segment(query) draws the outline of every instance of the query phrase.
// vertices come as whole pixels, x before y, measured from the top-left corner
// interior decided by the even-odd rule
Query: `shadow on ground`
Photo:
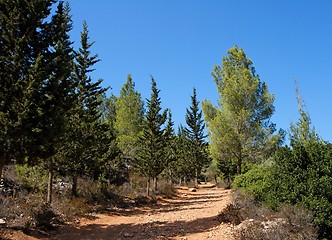
[[[48,238],[54,240],[72,240],[77,239],[88,240],[121,239],[165,239],[184,236],[190,234],[204,232],[220,224],[216,217],[210,217],[208,218],[202,218],[187,222],[188,221],[177,221],[173,222],[159,221],[155,221],[150,223],[134,224],[103,225],[96,224],[92,224],[78,228],[69,226],[64,228],[64,234],[59,234],[55,237]]]

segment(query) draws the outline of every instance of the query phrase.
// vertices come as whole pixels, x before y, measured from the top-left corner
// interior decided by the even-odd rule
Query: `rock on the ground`
[[[130,238],[134,237],[134,234],[130,233],[125,233],[122,235],[126,238]]]

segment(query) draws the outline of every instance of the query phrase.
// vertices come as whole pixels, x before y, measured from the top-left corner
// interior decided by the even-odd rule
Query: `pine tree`
[[[209,130],[211,147],[211,154],[215,160],[229,163],[236,159],[237,165],[237,173],[241,175],[241,167],[243,163],[250,161],[259,161],[263,159],[267,152],[272,151],[280,136],[273,136],[272,134],[275,130],[275,125],[270,122],[270,118],[274,111],[273,100],[274,102],[274,96],[268,92],[268,88],[266,84],[262,82],[256,73],[252,62],[246,55],[243,50],[235,46],[228,51],[228,56],[223,58],[223,67],[215,66],[212,75],[216,84],[220,99],[219,102],[219,108],[214,106],[206,100],[203,104],[203,109]]]
[[[187,127],[184,129],[187,137],[190,143],[190,154],[188,155],[189,159],[195,170],[195,186],[198,187],[198,178],[204,165],[208,163],[209,159],[207,153],[207,145],[204,139],[206,138],[204,133],[205,125],[202,116],[202,112],[199,108],[199,102],[197,99],[196,89],[194,87],[193,94],[191,97],[191,105],[189,109],[186,109],[186,119]]]
[[[165,130],[163,126],[166,120],[167,111],[166,110],[161,113],[161,101],[159,95],[160,90],[157,89],[156,82],[152,77],[152,89],[151,98],[147,100],[147,110],[145,122],[142,135],[139,139],[139,145],[142,147],[134,160],[134,166],[139,173],[147,178],[147,195],[151,194],[150,193],[150,180],[152,179],[156,182],[158,175],[163,171],[165,167],[165,163],[164,152],[166,148],[164,138]],[[157,189],[153,189],[154,193]]]

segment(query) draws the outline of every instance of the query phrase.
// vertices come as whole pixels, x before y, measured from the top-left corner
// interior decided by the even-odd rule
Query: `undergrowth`
[[[219,215],[219,220],[222,222],[230,223],[234,225],[236,239],[243,240],[266,240],[270,239],[279,240],[292,240],[296,239],[311,240],[318,239],[317,229],[315,227],[313,223],[313,214],[304,208],[288,205],[282,205],[276,212],[270,208],[260,204],[250,195],[242,193],[239,191],[234,191],[233,200]]]

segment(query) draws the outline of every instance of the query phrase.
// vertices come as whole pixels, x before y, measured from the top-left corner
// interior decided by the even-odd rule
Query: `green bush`
[[[273,166],[259,165],[254,165],[250,170],[243,174],[236,177],[235,178],[232,185],[235,189],[242,189],[249,193],[253,195],[257,201],[264,201],[266,202],[269,197],[269,193],[272,187],[272,180],[271,182],[273,171]]]
[[[33,166],[29,166],[26,164],[22,165],[15,165],[15,168],[16,174],[18,178],[23,184],[25,188],[31,191],[45,193],[46,191],[47,182],[48,178],[48,174],[46,170],[41,166],[39,165]]]
[[[302,142],[292,142],[292,147],[282,147],[276,152],[274,164],[267,166],[261,165],[255,166],[245,174],[236,177],[233,183],[234,188],[239,188],[254,195],[255,199],[264,203],[276,209],[283,203],[304,207],[308,210],[313,212],[314,216],[313,221],[319,228],[319,238],[332,239],[332,145],[317,139],[309,139]]]

